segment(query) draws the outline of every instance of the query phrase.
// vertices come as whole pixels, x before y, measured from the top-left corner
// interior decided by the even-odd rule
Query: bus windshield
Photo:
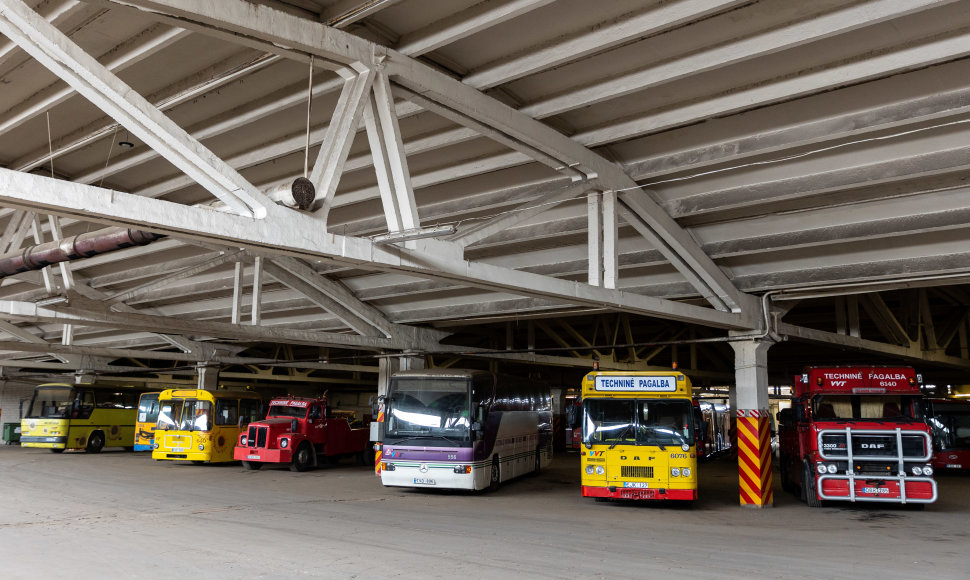
[[[691,402],[686,400],[648,399],[588,399],[584,401],[583,416],[583,442],[589,444],[619,444],[663,447],[667,445],[693,445],[694,440]]]
[[[933,430],[934,442],[938,450],[961,450],[970,449],[970,405],[959,409],[939,408],[934,408],[934,414],[928,421]]]
[[[813,398],[813,415],[816,420],[836,419],[841,420],[869,420],[890,419],[894,421],[917,419],[913,416],[914,402],[919,397],[913,396],[890,395],[819,395]]]
[[[42,386],[37,388],[25,418],[70,418],[73,399],[73,389],[70,387],[44,387]]]
[[[173,399],[161,401],[156,428],[162,430],[199,431],[207,431],[211,429],[212,406],[210,402],[193,399]]]
[[[156,423],[159,414],[158,393],[148,393],[141,395],[139,400],[138,413],[138,422],[145,423]]]
[[[386,432],[387,437],[413,437],[430,436],[448,439],[469,439],[470,427],[469,411],[470,405],[470,382],[466,379],[422,378],[402,378],[393,380],[389,389]]]

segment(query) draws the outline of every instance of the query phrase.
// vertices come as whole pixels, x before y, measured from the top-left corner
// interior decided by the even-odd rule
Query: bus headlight
[[[243,435],[241,438],[240,443],[242,446],[246,446],[248,443],[248,439],[247,435]]]
[[[454,473],[459,474],[467,474],[471,473],[471,465],[458,465],[454,467]]]
[[[153,442],[153,449],[157,450],[158,448],[159,450],[159,445],[156,441],[154,444]]]
[[[827,467],[827,472],[830,474],[835,474],[837,470],[837,466],[834,464],[828,464]]]
[[[678,468],[674,467],[675,468],[671,468],[671,476],[674,477],[680,477],[682,471]]]
[[[605,473],[605,469],[602,465],[598,465],[595,467],[595,471],[597,475],[604,475]]]
[[[199,449],[199,451],[203,451],[205,447],[204,444],[200,443],[198,447]]]
[[[827,468],[825,464],[821,463],[820,462],[817,466],[817,471],[819,474],[823,474],[823,475],[827,473]]]
[[[920,476],[923,474],[923,470],[921,466],[915,465],[911,467],[911,471],[912,475],[916,476]]]
[[[934,472],[933,467],[929,465],[925,465],[927,466],[924,466],[922,471],[924,476],[931,476]]]
[[[284,449],[288,447],[289,440],[286,438],[282,438],[280,441],[280,447]]]
[[[394,463],[383,463],[381,468],[385,471],[395,471],[396,468]]]
[[[595,469],[593,465],[586,465],[585,470],[586,474],[590,475],[594,474]]]
[[[681,449],[686,452],[689,451],[690,447],[687,443],[683,443]]]
[[[683,477],[689,477],[691,476],[691,472],[690,468],[684,467],[686,468],[682,468],[681,472]]]

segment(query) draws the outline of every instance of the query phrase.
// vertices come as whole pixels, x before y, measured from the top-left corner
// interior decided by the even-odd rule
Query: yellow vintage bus
[[[132,448],[138,398],[141,391],[133,388],[92,384],[73,385],[69,384],[53,383],[36,386],[26,415],[21,422],[21,443],[22,447],[47,448],[56,454],[68,450],[84,450],[90,453],[97,453],[106,447]]]
[[[134,444],[134,451],[152,451],[153,445],[154,433],[156,426],[159,410],[159,392],[149,392],[141,394],[138,404],[138,410],[135,427]]]
[[[152,456],[153,460],[186,460],[199,463],[233,462],[233,450],[240,433],[252,421],[261,418],[262,402],[260,395],[251,391],[232,390],[168,389],[159,394],[159,411],[154,438]]]
[[[582,496],[601,499],[646,500],[681,500],[690,502],[697,498],[696,421],[689,378],[678,372],[632,372],[598,371],[584,376],[582,388],[582,457],[581,474]]]

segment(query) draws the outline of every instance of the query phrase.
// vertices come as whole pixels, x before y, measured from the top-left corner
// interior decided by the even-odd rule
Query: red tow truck
[[[907,367],[852,366],[848,367],[810,367],[794,380],[791,408],[777,413],[782,488],[790,492],[800,491],[801,497],[810,507],[820,507],[823,500],[912,504],[918,508],[937,499],[937,488],[930,462],[933,452],[931,432],[921,413],[922,396],[915,371]]]
[[[356,456],[361,465],[366,462],[369,448],[369,428],[352,428],[347,417],[335,417],[328,407],[326,397],[312,398],[287,397],[270,400],[266,419],[249,423],[248,430],[241,433],[234,449],[233,458],[241,461],[245,469],[256,470],[267,464],[289,464],[291,470],[301,472],[317,466],[321,460],[329,462],[345,456]]]

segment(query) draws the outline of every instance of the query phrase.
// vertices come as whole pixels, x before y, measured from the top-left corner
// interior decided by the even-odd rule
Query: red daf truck
[[[266,419],[249,423],[248,430],[240,434],[233,455],[234,459],[240,460],[246,469],[255,470],[266,464],[289,464],[291,470],[301,472],[317,466],[320,460],[329,461],[345,456],[356,456],[361,463],[365,462],[369,444],[369,428],[352,428],[347,418],[331,416],[328,410],[326,397],[316,398],[287,397],[274,399],[270,402]]]
[[[786,492],[800,490],[802,499],[811,507],[819,507],[823,500],[861,501],[912,504],[919,507],[937,500],[937,488],[930,462],[933,453],[931,431],[922,418],[921,406],[922,396],[915,371],[906,367],[884,367],[855,366],[827,368],[810,367],[794,380],[791,408],[778,412],[781,481]]]

